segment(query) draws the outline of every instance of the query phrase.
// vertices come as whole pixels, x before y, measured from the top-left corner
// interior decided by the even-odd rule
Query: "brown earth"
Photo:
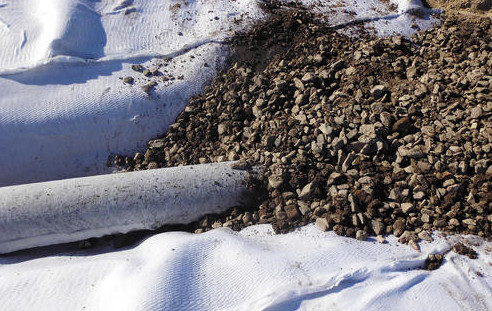
[[[464,15],[479,15],[483,16],[492,17],[492,0],[424,0],[423,2],[430,7],[435,8],[441,8],[447,11],[456,13],[460,13]]]

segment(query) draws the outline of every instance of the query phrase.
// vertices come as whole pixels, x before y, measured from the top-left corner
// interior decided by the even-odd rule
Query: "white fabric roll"
[[[229,162],[152,170],[127,173],[105,175],[0,188],[0,253],[7,253],[22,249],[76,241],[106,235],[146,229],[155,229],[166,224],[185,224],[196,220],[203,215],[220,212],[241,204],[247,189],[245,179],[247,172],[232,169]]]

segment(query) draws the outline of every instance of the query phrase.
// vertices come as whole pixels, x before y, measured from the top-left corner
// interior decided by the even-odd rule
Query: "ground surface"
[[[490,238],[491,146],[490,19],[469,19],[443,16],[443,24],[408,39],[400,37],[376,38],[365,34],[353,39],[324,26],[301,6],[292,4],[286,9],[272,8],[272,20],[236,37],[233,46],[239,47],[233,60],[239,62],[218,77],[202,96],[193,98],[167,134],[148,142],[148,148],[135,155],[115,159],[131,170],[240,159],[236,170],[258,164],[266,168],[259,177],[250,179],[258,194],[258,205],[238,207],[220,215],[210,215],[189,226],[163,228],[207,233],[166,232],[143,239],[140,233],[109,238],[113,246],[132,246],[117,250],[98,240],[25,251],[0,257],[0,304],[7,309],[32,310],[33,305],[40,310],[218,310],[276,310],[355,309],[366,310],[399,309],[491,310],[490,243],[475,235],[441,235],[430,231],[465,232]],[[121,86],[144,94],[163,87],[167,73],[146,76],[155,65],[147,63],[129,72],[137,78],[120,82]],[[143,89],[141,84],[159,80],[159,84]],[[365,242],[338,236],[334,233],[357,238]]]
[[[479,15],[491,17],[492,15],[492,2],[489,0],[426,0],[425,2],[431,7],[436,8],[440,8],[444,9],[448,11],[462,14],[466,16],[475,15]]]

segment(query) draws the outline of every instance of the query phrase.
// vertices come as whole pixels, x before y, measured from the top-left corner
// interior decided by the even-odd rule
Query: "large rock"
[[[311,182],[304,186],[299,195],[299,199],[304,200],[309,200],[313,198],[314,197],[317,190],[317,186],[315,183]]]
[[[370,92],[374,99],[378,99],[382,97],[386,94],[389,93],[389,89],[386,86],[382,85],[377,85],[372,88],[371,88]]]

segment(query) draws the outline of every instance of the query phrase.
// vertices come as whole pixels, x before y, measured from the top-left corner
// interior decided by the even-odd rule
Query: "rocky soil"
[[[437,8],[442,8],[448,12],[455,13],[459,13],[465,15],[472,15],[492,16],[492,1],[488,0],[424,0],[423,3],[430,7]]]
[[[229,227],[237,230],[256,223],[271,223],[276,232],[285,232],[314,221],[321,229],[363,240],[374,234],[382,243],[386,234],[393,234],[418,250],[418,240],[430,240],[433,229],[454,233],[471,233],[490,239],[492,218],[492,92],[492,65],[491,20],[487,18],[465,21],[452,16],[443,16],[442,24],[407,39],[400,37],[375,38],[368,35],[353,39],[317,23],[311,14],[301,9],[275,10],[270,23],[258,26],[250,33],[239,36],[235,41],[237,62],[219,76],[203,95],[193,98],[165,135],[148,142],[148,149],[129,157],[117,156],[114,162],[129,171],[240,159],[239,169],[258,164],[265,168],[257,181],[259,204],[253,208],[235,208],[222,215],[209,215],[191,226],[193,231],[200,232],[219,227]],[[264,57],[239,57],[246,52]]]

